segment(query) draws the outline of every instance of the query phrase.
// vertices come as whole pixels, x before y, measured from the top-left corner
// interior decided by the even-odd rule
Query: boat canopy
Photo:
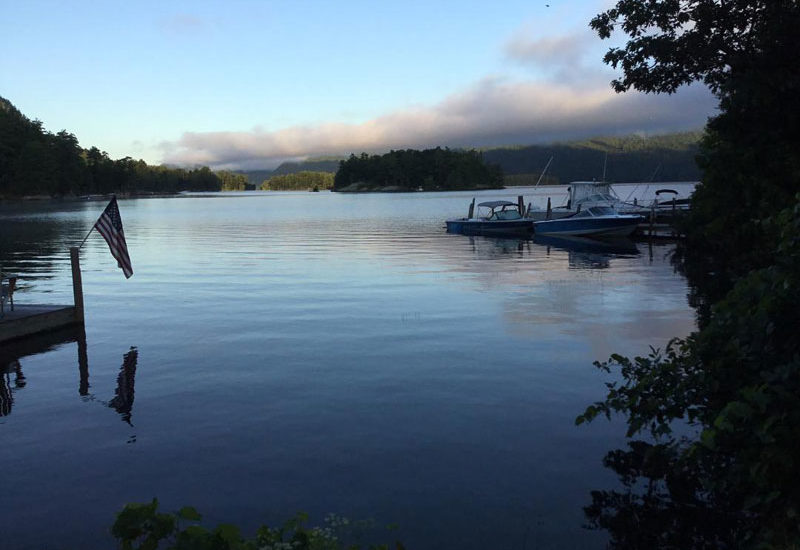
[[[485,207],[493,209],[504,206],[512,206],[517,207],[517,203],[506,201],[491,201],[479,203],[477,206],[481,207]]]
[[[611,188],[611,184],[604,182],[595,182],[578,181],[574,182],[570,182],[570,186],[569,191],[571,204],[575,205],[581,202],[590,202],[615,200],[615,194]]]

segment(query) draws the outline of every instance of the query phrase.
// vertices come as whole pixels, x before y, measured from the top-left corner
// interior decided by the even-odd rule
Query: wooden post
[[[472,219],[474,214],[475,200],[475,198],[473,198],[468,210],[468,214],[467,219]]]
[[[519,197],[518,195],[518,202],[517,204],[519,213],[524,216],[525,210],[524,198],[521,194]]]
[[[72,271],[73,290],[75,313],[75,321],[82,324],[84,323],[84,307],[81,274],[79,260],[79,247],[70,247],[70,255]]]
[[[654,200],[651,206],[649,229],[649,233],[650,237],[652,237],[654,233],[654,227],[656,216],[656,201]]]
[[[672,203],[672,216],[670,225],[671,235],[675,237],[675,230],[674,232],[675,227],[676,207],[676,199],[674,195],[673,194]]]
[[[546,216],[545,220],[550,220],[551,218],[552,212],[551,203],[551,199],[549,196],[547,202]]]

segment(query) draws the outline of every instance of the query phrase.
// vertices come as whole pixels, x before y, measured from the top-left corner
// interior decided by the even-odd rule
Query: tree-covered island
[[[341,161],[334,179],[333,190],[343,192],[391,191],[402,192],[423,190],[436,191],[475,189],[497,189],[503,187],[503,172],[499,165],[485,163],[480,152],[474,151],[457,151],[438,147],[421,151],[411,149],[407,150],[391,151],[383,155],[370,155],[363,153],[359,156],[352,155],[346,160]]]
[[[275,175],[263,181],[261,188],[263,190],[309,190],[316,191],[332,189],[334,180],[334,174],[329,172],[313,171],[304,171],[293,173]]]

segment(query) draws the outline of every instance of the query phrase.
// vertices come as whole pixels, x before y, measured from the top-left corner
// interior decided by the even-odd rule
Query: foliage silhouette
[[[620,379],[608,383],[606,399],[589,406],[576,420],[577,424],[617,412],[627,416],[628,436],[643,438],[608,454],[604,463],[619,475],[625,491],[595,491],[586,513],[592,526],[610,530],[612,547],[748,548],[793,547],[800,545],[800,492],[794,476],[800,461],[800,343],[795,334],[800,322],[800,113],[800,79],[793,68],[800,51],[795,35],[800,21],[800,4],[786,0],[696,0],[661,2],[620,2],[593,20],[592,27],[605,39],[617,28],[631,37],[625,48],[612,48],[604,59],[624,72],[612,85],[618,90],[672,93],[681,85],[700,79],[720,98],[720,114],[709,121],[698,162],[704,173],[683,228],[687,238],[675,258],[675,265],[686,274],[692,289],[691,303],[698,308],[699,329],[687,338],[670,342],[663,353],[653,349],[649,357],[629,359],[614,354],[608,362],[595,364],[604,372],[619,369]],[[675,435],[679,425],[687,423],[693,435]]]
[[[187,506],[174,513],[158,512],[159,501],[155,498],[149,503],[130,503],[119,512],[110,532],[119,542],[122,550],[154,550],[161,548],[168,550],[326,550],[358,550],[361,546],[351,543],[343,542],[342,537],[347,534],[351,525],[346,519],[333,516],[326,518],[326,527],[307,527],[308,515],[300,513],[277,528],[259,527],[254,537],[244,537],[238,526],[231,524],[220,524],[212,530],[198,524],[203,518],[195,508]],[[403,545],[397,541],[394,545],[384,544],[368,546],[369,550],[403,550]]]

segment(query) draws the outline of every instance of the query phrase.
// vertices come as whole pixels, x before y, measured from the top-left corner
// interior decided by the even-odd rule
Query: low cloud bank
[[[215,168],[267,168],[276,166],[282,161],[322,155],[346,155],[408,148],[447,147],[472,147],[543,143],[602,135],[620,135],[641,132],[649,135],[699,128],[714,111],[717,101],[703,85],[687,86],[674,95],[647,95],[631,91],[624,94],[615,94],[609,85],[614,73],[597,64],[596,37],[586,29],[560,35],[529,39],[532,31],[523,29],[506,43],[504,53],[506,60],[531,70],[531,79],[486,78],[434,105],[395,111],[359,124],[325,123],[309,126],[294,126],[269,132],[258,129],[244,132],[185,132],[178,141],[161,143],[164,162],[181,165],[208,165]]]
[[[347,155],[351,153],[386,151],[390,149],[433,147],[437,146],[464,147],[541,143],[599,135],[619,135],[640,132],[654,134],[698,128],[713,113],[716,101],[703,86],[690,86],[670,96],[634,93],[616,94],[607,87],[560,85],[487,79],[461,94],[453,95],[433,107],[399,111],[359,124],[326,123],[313,126],[295,126],[272,132],[187,132],[177,141],[162,144],[164,162],[181,165],[207,165],[217,168],[257,168],[274,166],[285,160],[321,155]]]

